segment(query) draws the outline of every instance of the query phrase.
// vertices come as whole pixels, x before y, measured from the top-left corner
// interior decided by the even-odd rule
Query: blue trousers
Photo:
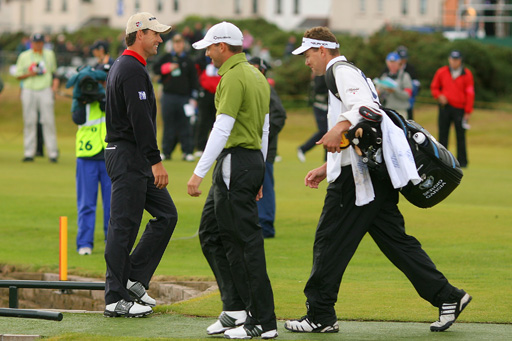
[[[77,220],[78,230],[76,243],[78,249],[82,247],[88,247],[93,248],[94,244],[94,235],[96,216],[96,211],[98,192],[98,183],[101,187],[103,207],[103,227],[105,239],[107,235],[108,224],[110,216],[111,186],[111,181],[107,173],[104,160],[96,160],[77,158],[76,177],[77,204],[78,214],[78,222]]]
[[[271,238],[275,236],[275,230],[274,226],[276,205],[275,200],[274,182],[273,171],[273,164],[269,162],[265,162],[265,173],[263,185],[263,196],[257,203],[258,208],[259,224],[261,225],[264,238]]]

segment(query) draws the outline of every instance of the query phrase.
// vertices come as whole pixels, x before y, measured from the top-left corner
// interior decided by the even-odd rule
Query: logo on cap
[[[312,45],[325,46],[329,45],[329,43],[321,41],[311,41],[311,43]]]
[[[137,21],[135,24],[136,27],[138,28],[142,27],[142,22],[141,21]]]

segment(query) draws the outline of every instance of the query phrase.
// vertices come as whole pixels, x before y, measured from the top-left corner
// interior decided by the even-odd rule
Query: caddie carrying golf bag
[[[460,184],[463,174],[459,164],[455,157],[443,146],[425,129],[413,120],[407,120],[394,110],[380,107],[392,121],[395,125],[402,129],[411,149],[416,165],[417,171],[421,178],[421,182],[415,185],[410,182],[404,187],[399,190],[405,198],[414,205],[421,208],[430,208],[443,200]],[[362,156],[363,160],[371,171],[386,172],[382,154],[382,133],[380,127],[382,116],[381,112],[368,107],[362,106],[358,111],[364,119],[347,133],[347,137],[351,144],[356,148],[356,152]],[[336,95],[338,91],[335,83],[333,70],[329,69],[326,73],[326,82],[330,91]],[[357,68],[348,62],[342,62],[354,68]]]

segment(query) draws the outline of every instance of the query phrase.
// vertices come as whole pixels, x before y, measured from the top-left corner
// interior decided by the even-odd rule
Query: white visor
[[[339,44],[335,42],[325,41],[307,38],[303,38],[302,41],[302,45],[293,51],[292,50],[292,54],[297,55],[303,54],[306,51],[311,48],[318,48],[322,46],[325,48],[330,49],[335,49],[339,48]]]

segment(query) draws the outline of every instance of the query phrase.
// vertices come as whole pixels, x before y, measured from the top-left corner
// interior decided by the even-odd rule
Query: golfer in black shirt
[[[107,170],[112,182],[111,213],[105,251],[105,258],[107,266],[105,296],[105,315],[111,317],[123,316],[128,317],[139,317],[151,314],[156,301],[146,293],[150,280],[162,257],[177,223],[177,210],[166,188],[168,184],[168,174],[162,164],[156,138],[156,115],[157,111],[154,90],[146,68],[146,61],[149,56],[156,55],[159,44],[163,42],[159,34],[169,32],[171,27],[159,23],[152,14],[144,12],[133,15],[128,21],[126,31],[126,50],[113,64],[107,80],[106,124],[107,128],[105,158]],[[144,209],[154,217],[147,224],[137,246],[133,249],[141,222]]]

